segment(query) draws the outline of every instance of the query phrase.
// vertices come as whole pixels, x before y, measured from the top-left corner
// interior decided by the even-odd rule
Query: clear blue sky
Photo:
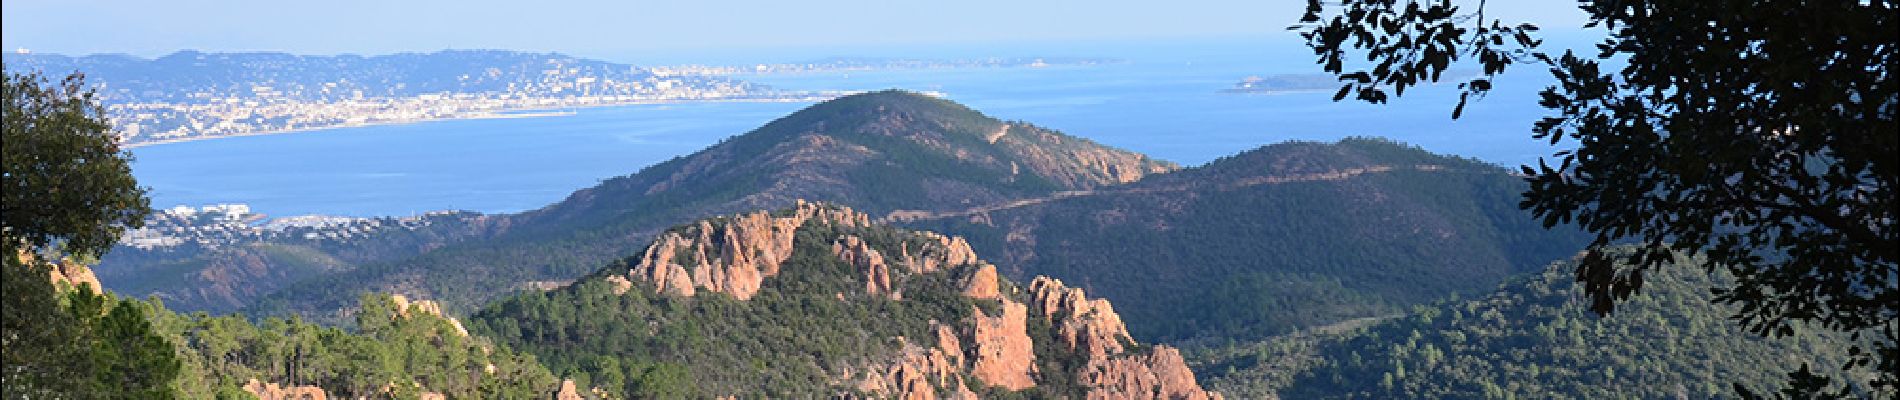
[[[0,46],[63,54],[122,53],[151,57],[183,49],[210,51],[280,51],[304,54],[376,54],[456,48],[482,48],[564,52],[585,55],[614,55],[718,49],[856,47],[875,46],[1257,35],[1289,35],[1282,29],[1303,11],[1304,0],[1162,0],[1142,1],[1066,0],[863,0],[621,1],[329,0],[308,1],[230,0],[5,0],[0,15]],[[1489,12],[1509,18],[1536,21],[1553,28],[1578,27],[1583,20],[1573,1],[1558,0],[1491,1]]]

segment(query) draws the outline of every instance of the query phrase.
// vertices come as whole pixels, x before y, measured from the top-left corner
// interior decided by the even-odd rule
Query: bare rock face
[[[1134,343],[1121,319],[1106,299],[1088,299],[1081,288],[1068,288],[1059,280],[1046,277],[1037,277],[1030,284],[1030,293],[1042,317],[1049,320],[1063,341],[1071,350],[1084,351],[1092,357],[1100,357],[1125,351],[1123,342]]]
[[[962,291],[963,296],[975,299],[998,299],[1002,298],[999,287],[999,277],[995,265],[982,264],[965,280]]]
[[[1167,172],[1179,169],[1177,165],[1148,158],[1144,155],[1096,145],[1083,139],[1066,136],[1032,126],[1006,126],[993,143],[1015,154],[1021,163],[1012,167],[1022,169],[1070,187],[1089,188],[1112,184],[1132,182],[1151,174]]]
[[[631,281],[624,277],[619,275],[606,276],[605,280],[612,286],[612,291],[616,294],[624,294],[631,289],[632,285]]]
[[[412,313],[417,313],[430,315],[447,320],[460,336],[465,337],[470,335],[464,326],[458,319],[451,317],[444,313],[439,303],[431,300],[422,300],[412,301],[400,294],[394,294],[390,296],[397,306],[398,317],[405,318],[411,317]]]
[[[962,237],[951,237],[931,232],[917,232],[918,235],[924,238],[925,242],[913,249],[908,242],[901,246],[901,259],[903,264],[907,266],[914,272],[923,273],[940,271],[946,268],[979,262],[978,258],[967,242]]]
[[[1047,319],[1057,331],[1058,339],[1070,349],[1087,355],[1088,360],[1077,378],[1079,385],[1089,388],[1088,399],[1219,399],[1220,395],[1205,390],[1199,385],[1178,350],[1164,345],[1153,346],[1153,350],[1145,353],[1130,353],[1125,344],[1135,343],[1109,302],[1104,299],[1089,299],[1081,288],[1067,288],[1060,280],[1038,276],[1032,281],[1029,291],[1039,315]]]
[[[692,277],[683,266],[674,262],[674,258],[687,251],[694,244],[690,239],[669,233],[655,240],[642,256],[642,263],[628,274],[633,278],[654,283],[658,292],[690,297],[696,293]]]
[[[829,240],[828,254],[853,267],[867,294],[902,302],[901,281],[923,274],[943,273],[962,278],[951,287],[965,297],[978,300],[969,317],[956,321],[930,321],[932,338],[889,337],[899,343],[889,358],[846,368],[834,375],[833,385],[848,386],[879,398],[924,399],[977,397],[975,390],[994,387],[1016,392],[1038,386],[1037,343],[1080,355],[1065,368],[1078,368],[1075,385],[1086,389],[1089,399],[1211,399],[1219,396],[1201,389],[1177,350],[1163,346],[1137,352],[1122,320],[1106,299],[1090,299],[1081,288],[1068,288],[1059,280],[1038,276],[1025,291],[1005,288],[996,266],[980,260],[964,239],[926,232],[908,232],[890,242],[884,233],[840,229]],[[869,218],[848,208],[800,202],[795,209],[775,213],[759,212],[709,220],[666,233],[650,245],[627,274],[606,277],[618,294],[631,289],[635,280],[653,283],[658,293],[687,296],[706,291],[726,293],[744,301],[754,296],[766,278],[773,277],[792,254],[797,228],[816,222],[840,228],[868,228]],[[1029,336],[1029,318],[1041,318],[1051,324],[1053,337]],[[842,292],[826,296],[840,301],[859,301]],[[876,244],[866,238],[884,238]]]
[[[791,256],[795,229],[812,220],[840,226],[864,226],[869,224],[869,217],[845,207],[835,207],[799,201],[790,215],[776,216],[769,212],[757,212],[720,219],[701,221],[697,226],[663,234],[642,254],[640,262],[629,272],[629,278],[653,282],[660,292],[693,297],[700,289],[729,294],[740,300],[750,299],[758,291],[763,278],[777,274],[781,263]]]
[[[261,400],[324,400],[328,399],[327,393],[320,388],[313,386],[281,386],[275,383],[267,383],[261,382],[256,379],[252,379],[243,386],[243,390],[252,394]]]
[[[103,286],[91,269],[86,266],[71,260],[57,260],[59,261],[47,263],[49,270],[49,279],[56,289],[62,285],[72,288],[78,288],[84,286],[94,293],[99,293],[103,291]],[[16,255],[22,264],[34,264],[40,262],[39,257],[22,249]]]
[[[88,266],[66,260],[55,264],[50,273],[52,279],[56,285],[62,283],[74,288],[84,287],[98,294],[103,288],[102,284]]]
[[[1165,346],[1155,346],[1154,350],[1145,354],[1132,354],[1121,357],[1091,359],[1077,378],[1079,384],[1090,388],[1087,399],[1163,399],[1196,400],[1221,399],[1220,395],[1201,388],[1177,349]]]
[[[1003,387],[1014,391],[1036,386],[1032,376],[1035,371],[1033,342],[1027,334],[1027,321],[1028,311],[1025,305],[1004,299],[1000,315],[988,316],[980,308],[975,311],[971,336],[974,347],[972,354],[971,373],[986,384]]]
[[[885,295],[893,299],[901,299],[901,294],[896,292],[892,286],[892,278],[890,269],[881,252],[871,247],[857,236],[845,235],[834,241],[832,245],[832,252],[847,263],[857,267],[864,276],[866,294],[877,295]]]
[[[886,398],[913,400],[933,400],[938,398],[938,387],[947,388],[953,395],[949,398],[976,399],[976,395],[963,385],[960,373],[963,369],[955,361],[961,356],[947,353],[941,348],[925,348],[909,342],[900,337],[901,348],[895,361],[886,366],[869,370],[857,386],[861,390]]]
[[[558,390],[554,395],[554,400],[582,400],[586,399],[580,393],[575,382],[570,379],[564,379],[561,384]]]

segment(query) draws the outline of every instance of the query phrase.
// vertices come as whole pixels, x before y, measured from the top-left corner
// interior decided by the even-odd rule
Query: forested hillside
[[[1542,272],[1518,278],[1490,293],[1417,308],[1404,316],[1342,333],[1313,333],[1202,353],[1196,367],[1213,387],[1244,398],[1277,394],[1286,398],[1722,398],[1736,396],[1731,384],[1740,383],[1758,392],[1772,391],[1784,383],[1787,373],[1807,364],[1826,374],[1846,360],[1846,338],[1809,327],[1788,337],[1767,339],[1745,331],[1729,318],[1734,309],[1714,303],[1710,290],[1728,280],[1695,268],[1667,268],[1650,274],[1643,291],[1605,318],[1589,312],[1573,276],[1574,260],[1552,264]]]
[[[1257,338],[1357,318],[1393,314],[1452,293],[1485,291],[1513,275],[1537,270],[1551,260],[1571,256],[1588,238],[1569,228],[1546,229],[1516,207],[1525,184],[1501,168],[1473,160],[1435,154],[1384,139],[1355,138],[1333,143],[1294,142],[1272,145],[1178,172],[1156,175],[1136,183],[1010,207],[900,219],[906,225],[967,236],[978,251],[999,256],[1008,276],[1048,275],[1070,281],[1118,302],[1136,336],[1158,340]]]
[[[835,201],[879,213],[901,208],[951,209],[1072,189],[1085,189],[1132,181],[1149,174],[1175,169],[1171,164],[1022,123],[1002,122],[950,101],[905,91],[884,91],[844,97],[807,108],[693,154],[667,161],[577,192],[557,204],[491,222],[499,232],[489,239],[463,242],[358,264],[342,272],[314,277],[261,297],[248,311],[262,315],[293,313],[331,319],[360,292],[377,291],[423,294],[457,310],[470,310],[490,299],[531,282],[572,280],[611,260],[627,256],[665,227],[708,216],[754,209],[787,207],[797,199]]]
[[[433,301],[411,301],[401,296],[366,295],[352,311],[357,327],[349,330],[292,319],[267,318],[257,321],[238,315],[178,314],[157,300],[138,300],[98,292],[85,267],[62,261],[51,268],[32,257],[6,257],[7,309],[7,395],[29,398],[175,398],[198,399],[286,398],[309,395],[343,398],[544,398],[563,390],[579,396],[583,391],[556,378],[532,356],[515,352],[468,332]]]
[[[471,319],[472,328],[542,357],[554,371],[580,378],[580,382],[645,398],[703,398],[735,395],[742,398],[1026,398],[1208,398],[1174,348],[1139,344],[1128,335],[1112,305],[1053,279],[1039,278],[1026,287],[998,277],[994,266],[977,258],[962,239],[871,224],[867,216],[848,208],[802,203],[795,209],[721,217],[670,229],[638,256],[617,262],[567,288],[515,296],[486,307]]]

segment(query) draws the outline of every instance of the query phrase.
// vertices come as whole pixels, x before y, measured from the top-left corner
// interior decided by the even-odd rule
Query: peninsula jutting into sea
[[[732,78],[736,75],[894,69],[1036,67],[1114,63],[1101,57],[933,59],[836,57],[806,62],[730,66],[698,65],[645,67],[550,53],[532,53],[497,50],[453,50],[373,56],[310,56],[279,53],[209,53],[185,50],[151,60],[124,55],[69,56],[18,50],[4,54],[8,69],[37,71],[54,77],[81,70],[96,86],[127,147],[212,138],[282,133],[319,129],[451,119],[532,117],[568,114],[567,109],[601,106],[683,102],[817,102],[854,92],[841,90],[781,90]]]

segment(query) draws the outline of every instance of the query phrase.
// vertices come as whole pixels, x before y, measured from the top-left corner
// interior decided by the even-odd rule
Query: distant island
[[[1339,81],[1330,75],[1322,74],[1282,74],[1278,75],[1252,76],[1244,78],[1232,87],[1221,90],[1227,93],[1271,94],[1314,91],[1335,90],[1340,86]]]
[[[1231,87],[1220,90],[1224,93],[1255,94],[1279,94],[1338,90],[1343,84],[1331,74],[1314,74],[1282,74],[1249,76],[1236,83]],[[1466,70],[1448,70],[1441,77],[1441,82],[1461,81],[1476,75],[1474,71]]]

